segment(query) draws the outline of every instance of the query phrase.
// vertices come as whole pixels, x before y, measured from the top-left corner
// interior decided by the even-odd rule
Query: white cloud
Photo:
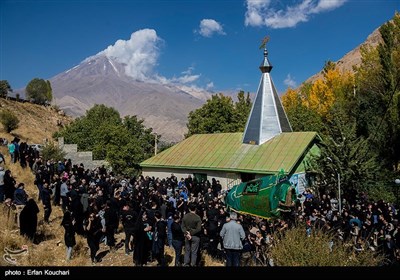
[[[157,34],[155,30],[151,29],[143,29],[132,33],[130,40],[119,40],[100,53],[125,65],[125,74],[137,80],[165,84],[191,84],[198,80],[201,76],[201,74],[193,74],[195,68],[190,66],[177,77],[168,78],[160,75],[158,73],[154,73],[154,69],[157,64],[157,61],[160,54],[159,46],[163,41]]]
[[[201,75],[186,75],[179,77],[175,78],[175,77],[170,80],[173,83],[177,83],[184,84],[191,83],[197,80]]]
[[[156,81],[162,84],[189,84],[194,82],[200,78],[201,74],[192,74],[195,68],[194,67],[190,67],[186,70],[181,72],[182,76],[176,77],[168,78],[161,76],[156,75],[155,78]]]
[[[206,87],[207,90],[214,88],[214,84],[215,83],[211,82],[207,84]]]
[[[214,33],[216,33],[222,35],[226,35],[226,34],[223,30],[223,28],[221,24],[216,21],[212,19],[202,19],[200,23],[200,28],[199,32],[202,36],[207,37],[212,37]]]
[[[130,40],[118,40],[115,44],[110,46],[102,52],[108,57],[114,58],[117,62],[125,64],[125,74],[133,78],[144,81],[149,79],[157,62],[159,51],[158,45],[162,40],[153,29],[143,29],[132,33]]]
[[[289,87],[292,88],[296,88],[297,86],[297,85],[296,81],[292,78],[290,74],[288,74],[284,81],[284,84]]]
[[[247,0],[246,2],[247,10],[245,16],[245,25],[248,26],[248,25],[253,26],[259,26],[263,25],[263,20],[262,11],[266,10],[269,6],[271,1],[269,0]]]
[[[192,73],[195,69],[195,68],[191,66],[186,70],[181,72],[182,76],[178,77],[173,77],[172,79],[168,80],[172,83],[186,84],[191,83],[197,80],[198,80],[201,75],[193,75]]]
[[[293,27],[302,22],[307,22],[312,14],[316,14],[335,9],[343,5],[348,0],[296,0],[292,6],[281,7],[277,8],[276,5],[272,6],[272,0],[247,0],[246,2],[247,10],[245,14],[245,26],[267,26],[275,29],[282,28]]]
[[[317,13],[332,10],[337,8],[343,5],[347,0],[320,0],[317,5],[312,12],[313,13]]]
[[[180,72],[185,75],[189,75],[193,72],[195,68],[193,66],[189,67],[187,70]]]

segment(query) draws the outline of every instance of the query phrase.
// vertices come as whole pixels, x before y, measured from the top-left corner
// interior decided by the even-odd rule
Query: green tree
[[[243,131],[251,108],[251,101],[248,93],[246,98],[243,91],[238,93],[238,102],[234,103],[231,97],[226,96],[221,93],[214,95],[201,107],[189,113],[189,120],[187,125],[188,129],[188,133],[185,136],[188,137],[194,134],[215,133],[219,133],[238,132]]]
[[[235,118],[234,122],[236,123],[236,131],[244,131],[245,126],[251,110],[252,104],[252,103],[249,92],[245,97],[245,95],[244,91],[240,91],[237,95],[238,100],[235,104],[235,113],[234,118]]]
[[[36,78],[35,78],[29,82],[26,88],[26,93],[27,99],[31,99],[34,103],[41,104],[45,104],[52,101],[52,90],[51,86],[50,81],[46,81],[42,79]]]
[[[107,139],[103,136],[108,133],[109,127],[120,126],[122,123],[119,112],[112,108],[107,107],[104,105],[95,104],[91,109],[87,111],[85,116],[77,118],[74,122],[62,129],[60,132],[55,134],[55,137],[63,136],[65,143],[73,143],[78,145],[78,149],[82,151],[93,151],[93,155],[95,159],[105,159],[106,153],[106,145],[110,142],[114,140],[114,138]],[[99,147],[95,149],[95,144],[104,144],[104,147]]]
[[[370,147],[368,140],[357,132],[357,114],[353,112],[357,109],[354,95],[348,83],[343,83],[335,86],[335,96],[338,97],[333,104],[331,104],[325,114],[321,115],[312,108],[306,106],[306,101],[308,94],[308,90],[311,86],[305,84],[301,89],[300,94],[293,90],[287,91],[283,98],[283,103],[294,131],[317,131],[323,140],[319,144],[321,150],[321,154],[318,159],[314,161],[310,169],[315,171],[319,174],[317,184],[320,189],[326,191],[333,191],[337,192],[338,180],[337,174],[341,174],[341,189],[345,193],[351,189],[356,190],[369,190],[374,184],[382,182],[384,173],[377,160],[376,153]],[[326,71],[331,71],[332,64],[327,64]],[[336,80],[342,80],[339,76]]]
[[[354,77],[348,73],[340,73],[333,62],[327,62],[323,70],[323,81],[303,84],[298,91],[288,90],[281,99],[294,131],[301,131],[312,130],[318,132],[322,139],[321,148],[321,156],[313,168],[319,171],[320,177],[319,183],[321,187],[330,190],[337,187],[337,173],[341,173],[342,185],[344,192],[353,189],[357,191],[370,191],[375,197],[379,196],[375,189],[390,190],[394,179],[400,171],[400,14],[396,13],[393,20],[383,25],[380,29],[383,41],[376,48],[367,46],[361,48],[362,62],[360,66],[354,68],[356,73]],[[380,196],[388,198],[392,197],[389,191]],[[331,157],[332,161],[326,159]]]
[[[50,142],[44,146],[41,152],[41,155],[45,161],[52,159],[56,161],[61,161],[65,158],[66,154],[63,150],[58,147],[54,142]]]
[[[313,169],[320,174],[319,187],[326,191],[336,191],[338,184],[337,174],[340,173],[342,193],[347,193],[352,190],[361,191],[366,191],[382,179],[382,170],[373,151],[371,151],[368,141],[364,137],[356,135],[356,122],[347,114],[343,108],[336,104],[331,111],[332,118],[325,123],[325,135],[322,135],[322,142],[320,143],[321,153],[319,157],[314,164]]]
[[[56,137],[63,136],[65,143],[74,143],[78,144],[78,149],[85,151],[92,151],[95,159],[103,159],[107,160],[115,172],[121,174],[136,175],[140,167],[139,163],[148,158],[154,154],[154,135],[151,128],[146,128],[143,124],[143,120],[138,120],[136,116],[127,116],[122,120],[118,112],[113,108],[106,107],[105,105],[96,105],[86,112],[86,115],[77,119],[68,126],[53,136]]]
[[[46,94],[46,98],[48,102],[51,102],[53,98],[52,89],[52,88],[51,84],[49,80],[46,80],[47,88],[48,90]]]
[[[126,116],[123,121],[123,124],[127,131],[130,137],[134,137],[139,145],[141,150],[141,154],[138,159],[139,162],[150,157],[154,154],[154,143],[155,139],[152,128],[146,128],[143,123],[145,121],[142,119],[138,119],[137,116]],[[161,137],[160,135],[157,135],[157,141],[159,141]]]
[[[0,83],[0,97],[6,98],[8,94],[8,92],[12,92],[13,91],[10,85],[7,80],[1,80]]]
[[[3,125],[4,129],[9,133],[19,127],[19,120],[16,115],[12,112],[8,110],[2,110],[4,111],[0,112],[0,120]]]
[[[356,79],[358,108],[354,110],[357,115],[358,133],[368,138],[371,146],[379,155],[379,159],[382,165],[388,169],[396,172],[400,172],[400,61],[400,15],[397,11],[392,20],[381,26],[379,30],[382,37],[382,41],[377,48],[362,48],[362,64],[356,68],[357,72]]]

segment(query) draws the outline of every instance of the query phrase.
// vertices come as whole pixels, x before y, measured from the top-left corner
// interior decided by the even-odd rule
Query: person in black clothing
[[[60,205],[61,195],[60,197],[61,191],[61,181],[59,175],[55,174],[53,177],[53,181],[52,185],[54,188],[54,192],[53,203],[55,206],[59,206]]]
[[[75,222],[72,218],[71,213],[67,210],[64,214],[63,219],[61,223],[65,230],[64,239],[66,247],[67,247],[66,252],[66,259],[69,260],[71,259],[72,251],[73,247],[76,245],[75,234],[74,224]]]
[[[134,263],[138,266],[142,266],[147,264],[148,257],[151,250],[152,238],[152,227],[148,218],[147,211],[143,208],[139,215],[139,217],[136,225],[135,238],[135,244],[133,258]]]
[[[35,179],[34,184],[37,186],[38,190],[38,201],[41,201],[42,197],[43,183],[44,182],[43,169],[41,166],[37,171],[35,175]]]
[[[27,152],[27,144],[26,142],[22,142],[19,146],[20,163],[21,167],[24,168],[27,166],[26,158]]]
[[[111,204],[111,202],[109,199],[106,203],[105,212],[104,216],[106,228],[106,232],[105,232],[107,240],[107,244],[110,248],[110,251],[115,251],[115,239],[114,235],[117,228],[118,227],[119,217],[117,212]]]
[[[87,242],[90,249],[90,255],[93,265],[97,262],[96,256],[97,252],[99,249],[100,240],[102,236],[102,226],[100,220],[100,218],[95,214],[97,213],[90,213],[89,217],[84,226],[86,233]]]
[[[107,174],[107,170],[103,164],[100,168],[99,166],[99,175],[106,175]]]
[[[10,170],[6,170],[4,176],[4,195],[5,195],[4,199],[5,199],[9,198],[13,200],[14,196],[14,193],[16,189],[15,184],[16,186],[16,182],[12,175]]]
[[[182,250],[185,238],[181,226],[180,221],[180,217],[178,213],[173,214],[173,220],[174,220],[171,226],[172,238],[172,245],[175,251],[175,266],[181,266],[181,260]]]
[[[20,221],[20,233],[21,235],[25,235],[27,237],[32,241],[33,241],[36,233],[37,227],[37,214],[39,213],[39,209],[38,206],[34,200],[34,199],[30,198],[27,202],[25,207],[22,210],[19,217]]]
[[[137,222],[138,216],[137,212],[132,209],[131,208],[129,204],[128,204],[123,207],[123,210],[121,216],[121,220],[124,228],[125,236],[125,254],[129,256],[129,253],[133,251],[133,239],[131,242],[131,238],[134,239],[135,226]]]
[[[160,211],[156,211],[154,216],[156,221],[155,223],[153,236],[152,251],[152,256],[156,259],[158,263],[157,265],[160,266],[166,266],[166,263],[164,254],[164,250],[167,234],[167,225],[166,221],[162,219],[162,215]]]
[[[71,188],[70,192],[66,193],[70,201],[70,208],[73,218],[76,222],[75,225],[75,229],[76,233],[80,235],[84,235],[83,219],[84,219],[82,202],[81,204],[80,199],[80,198],[78,193],[75,188]]]
[[[42,195],[42,201],[44,209],[44,221],[45,223],[49,223],[49,218],[52,211],[51,200],[51,196],[52,192],[50,188],[49,189],[49,185],[46,181],[43,186]]]
[[[218,249],[217,248],[220,241],[219,231],[220,231],[216,217],[214,217],[204,223],[204,227],[206,230],[207,235],[209,239],[208,241],[209,241],[207,248],[207,252],[211,257],[216,258],[217,258]]]
[[[246,237],[243,241],[243,248],[241,253],[240,266],[252,266],[253,264],[253,259],[254,253],[256,249],[255,245],[254,245],[256,237],[255,235],[249,232],[246,233]]]
[[[217,180],[215,186],[213,188],[213,192],[215,197],[219,197],[218,196],[222,190],[222,185],[221,185],[219,180]]]

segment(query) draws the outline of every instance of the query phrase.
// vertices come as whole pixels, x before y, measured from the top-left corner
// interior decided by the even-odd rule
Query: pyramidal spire
[[[260,145],[271,139],[275,136],[283,132],[291,132],[292,128],[291,127],[272,80],[270,74],[272,66],[268,59],[268,52],[265,45],[268,39],[264,44],[265,38],[262,45],[264,48],[264,58],[259,68],[261,69],[262,74],[260,82],[245,129],[243,139],[243,144],[251,144]]]

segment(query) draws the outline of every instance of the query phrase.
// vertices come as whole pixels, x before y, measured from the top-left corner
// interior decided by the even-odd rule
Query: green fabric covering
[[[287,195],[289,190],[293,189],[293,187],[288,180],[287,176],[281,173],[278,175],[274,175],[266,176],[261,178],[237,185],[230,189],[225,199],[225,202],[229,208],[233,209],[238,212],[258,216],[265,218],[275,218],[280,216],[279,200],[280,201],[285,204]],[[293,191],[290,201],[294,201],[296,198]],[[255,189],[259,191],[254,192]]]

